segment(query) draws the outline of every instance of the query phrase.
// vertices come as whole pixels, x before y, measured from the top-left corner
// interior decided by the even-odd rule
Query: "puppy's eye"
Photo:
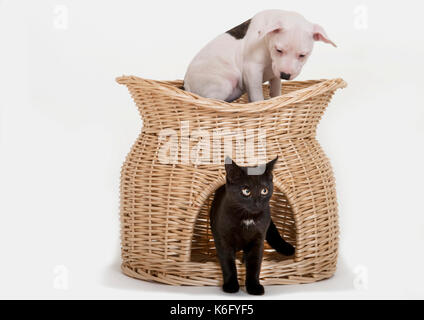
[[[305,58],[306,56],[306,54],[300,54],[299,57],[301,59]]]
[[[268,188],[264,188],[261,190],[261,194],[263,195],[267,195],[269,191]]]
[[[283,50],[276,48],[276,51],[281,54],[283,53]]]
[[[242,194],[247,197],[250,196],[251,192],[249,188],[246,187],[242,189]]]

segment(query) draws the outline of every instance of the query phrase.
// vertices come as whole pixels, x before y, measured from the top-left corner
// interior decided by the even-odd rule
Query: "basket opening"
[[[194,225],[191,246],[191,262],[202,262],[217,261],[215,247],[212,233],[209,221],[209,213],[215,192],[213,191],[204,203],[199,212]],[[270,201],[272,219],[279,231],[281,236],[288,242],[296,247],[296,227],[293,212],[290,204],[285,194],[274,185],[274,190],[273,195]],[[286,260],[293,259],[293,257],[286,257],[277,253],[265,241],[264,259],[281,260]],[[237,257],[241,258],[241,252],[239,252],[240,256]]]
[[[306,88],[314,84],[319,82],[320,81],[317,81],[309,83],[293,82],[285,83],[282,87],[282,95],[287,94],[291,92]],[[242,104],[246,104],[250,103],[248,97],[247,93],[243,93],[239,98],[231,102],[234,103]],[[269,82],[267,82],[263,84],[263,92],[264,98],[265,100],[270,99],[270,87]],[[179,83],[170,83],[173,85],[178,89],[183,91],[186,92],[183,85]]]

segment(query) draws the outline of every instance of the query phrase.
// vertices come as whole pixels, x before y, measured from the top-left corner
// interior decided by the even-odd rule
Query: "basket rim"
[[[247,103],[232,103],[221,100],[202,97],[196,94],[184,90],[178,87],[183,84],[183,80],[178,80],[170,81],[146,79],[135,76],[127,76],[123,75],[115,79],[117,83],[128,86],[137,85],[142,85],[146,87],[150,87],[159,91],[165,95],[186,103],[194,103],[196,107],[200,107],[220,112],[232,113],[236,112],[249,113],[256,113],[273,110],[295,103],[299,103],[312,97],[320,95],[329,92],[333,92],[339,89],[347,87],[347,83],[342,78],[298,81],[293,81],[283,82],[285,86],[293,86],[299,84],[308,84],[307,87],[289,92],[279,96],[265,100]]]

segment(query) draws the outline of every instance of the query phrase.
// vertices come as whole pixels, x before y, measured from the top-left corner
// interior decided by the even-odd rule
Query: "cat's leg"
[[[246,267],[246,289],[249,294],[256,295],[264,295],[264,287],[260,284],[259,279],[260,272],[263,255],[263,251],[264,243],[263,238],[256,240],[243,251],[245,251]]]
[[[289,243],[284,240],[280,235],[277,228],[276,227],[272,220],[271,221],[267,231],[266,238],[266,239],[270,246],[276,250],[278,252],[284,255],[289,256],[293,255],[295,251],[294,247]]]
[[[223,291],[229,293],[236,293],[239,289],[239,285],[237,277],[237,271],[235,261],[236,256],[235,254],[235,250],[231,249],[223,248],[217,244],[218,257],[220,262],[223,275]]]

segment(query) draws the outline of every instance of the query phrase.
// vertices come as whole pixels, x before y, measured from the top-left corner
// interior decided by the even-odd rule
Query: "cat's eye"
[[[261,191],[261,195],[267,195],[269,191],[268,188],[263,188]]]
[[[283,53],[283,50],[276,48],[276,51],[281,54]]]
[[[242,189],[242,194],[247,197],[250,196],[251,192],[250,189],[245,187],[245,188]]]
[[[306,56],[306,54],[300,54],[299,57],[301,59],[305,58]]]

